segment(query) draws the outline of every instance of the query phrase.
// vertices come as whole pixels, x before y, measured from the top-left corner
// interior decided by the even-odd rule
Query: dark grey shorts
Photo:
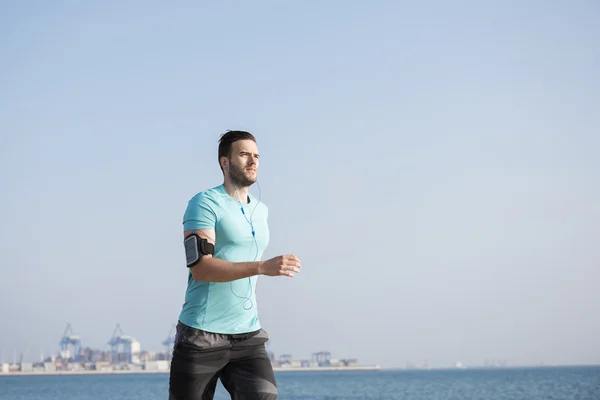
[[[212,400],[218,379],[220,379],[224,387],[230,394],[232,399],[243,400],[278,400],[278,393],[272,366],[265,347],[268,337],[267,332],[262,329],[251,333],[234,335],[210,333],[189,327],[179,322],[177,326],[169,382],[169,400]]]

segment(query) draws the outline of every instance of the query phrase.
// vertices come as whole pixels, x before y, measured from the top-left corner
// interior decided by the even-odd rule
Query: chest
[[[237,247],[258,246],[260,251],[264,250],[268,244],[269,240],[269,232],[266,213],[264,209],[260,207],[244,207],[244,211],[238,206],[232,206],[219,216],[216,226],[216,234],[217,246],[230,247]]]

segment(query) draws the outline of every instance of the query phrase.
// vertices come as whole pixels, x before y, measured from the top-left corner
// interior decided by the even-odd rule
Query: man
[[[255,137],[251,133],[243,131],[229,131],[221,136],[218,149],[218,158],[224,178],[223,184],[196,194],[189,202],[183,218],[184,238],[193,239],[185,242],[189,270],[187,291],[177,326],[169,383],[169,400],[196,400],[213,399],[218,378],[233,399],[276,400],[278,393],[271,362],[264,347],[269,335],[260,325],[256,306],[255,287],[258,275],[293,277],[299,271],[300,261],[295,255],[283,255],[261,262],[261,257],[269,241],[268,208],[248,192],[249,187],[256,182],[259,164],[259,154]]]

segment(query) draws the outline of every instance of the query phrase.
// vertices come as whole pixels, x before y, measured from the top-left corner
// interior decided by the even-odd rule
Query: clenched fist
[[[285,276],[294,277],[296,272],[297,274],[300,270],[300,261],[295,255],[291,254],[292,255],[283,255],[275,257],[263,262],[259,268],[259,274],[263,275],[272,276]]]

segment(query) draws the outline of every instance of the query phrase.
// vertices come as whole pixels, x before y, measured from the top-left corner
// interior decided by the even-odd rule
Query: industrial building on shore
[[[118,323],[111,338],[107,343],[107,349],[94,349],[82,346],[82,337],[73,333],[72,325],[68,324],[59,343],[59,348],[55,355],[44,358],[38,362],[30,363],[24,362],[23,357],[17,361],[0,364],[0,374],[11,373],[46,374],[100,372],[98,373],[123,372],[169,372],[173,347],[175,326],[173,325],[167,339],[162,342],[162,350],[157,352],[142,350],[141,344],[133,337],[124,333]],[[283,354],[278,357],[271,351],[267,351],[275,370],[332,369],[378,369],[378,366],[359,366],[357,359],[342,359],[332,358],[330,352],[324,351],[314,352],[310,359],[295,359],[289,354]]]

